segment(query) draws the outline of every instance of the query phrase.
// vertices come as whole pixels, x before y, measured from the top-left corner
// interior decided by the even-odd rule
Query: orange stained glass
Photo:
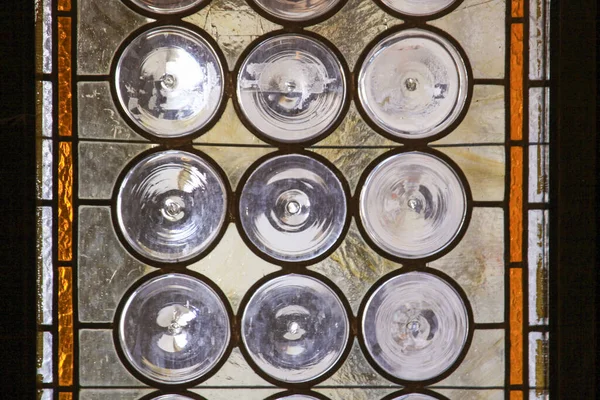
[[[59,135],[64,136],[72,136],[72,95],[71,91],[72,83],[71,58],[71,18],[67,17],[59,17],[58,20],[58,115]]]
[[[510,268],[510,297],[509,301],[510,306],[509,315],[510,337],[510,385],[519,385],[523,383],[523,292],[523,273],[521,268]]]
[[[70,11],[71,9],[71,0],[58,0],[58,10],[61,11]]]
[[[511,152],[510,194],[509,200],[510,236],[510,262],[518,262],[522,261],[523,221],[523,170],[523,149],[520,147],[512,147]]]
[[[72,199],[73,193],[73,169],[72,146],[71,142],[59,142],[59,149],[58,172],[58,257],[59,261],[71,261],[72,257],[72,237],[73,207]]]
[[[70,267],[59,267],[58,276],[58,349],[58,375],[59,385],[64,386],[68,386],[73,384],[73,362],[74,358],[73,353],[74,348],[73,339],[73,318],[72,277],[72,271]]]
[[[72,400],[72,393],[70,392],[60,392],[59,395],[59,400]]]
[[[510,394],[510,400],[523,400],[523,392],[521,391],[511,391]]]
[[[523,46],[523,23],[511,24],[510,64],[510,96],[511,132],[510,136],[512,140],[522,140],[523,136]]]
[[[524,16],[524,0],[512,0],[511,7],[511,14],[513,18],[519,18]]]

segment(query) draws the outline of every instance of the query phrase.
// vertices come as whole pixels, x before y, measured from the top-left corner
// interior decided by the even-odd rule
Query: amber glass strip
[[[67,17],[59,17],[58,20],[58,113],[59,135],[64,136],[72,136],[72,94],[71,90],[72,86],[71,55],[71,18]]]
[[[524,16],[524,0],[512,0],[511,9],[511,14],[513,18],[519,18]]]
[[[510,394],[510,400],[523,400],[523,392],[521,391],[511,391]]]
[[[523,383],[523,293],[523,286],[522,282],[523,276],[522,269],[518,268],[510,268],[510,306],[509,315],[510,337],[510,385],[519,385]]]
[[[72,400],[72,393],[68,392],[63,392],[59,393],[59,400]]]
[[[58,0],[58,6],[57,6],[59,11],[70,11],[71,9],[71,0]]]
[[[511,24],[510,64],[510,92],[511,134],[510,136],[512,140],[521,140],[523,136],[523,24]]]
[[[59,149],[58,178],[58,255],[59,261],[71,261],[72,257],[72,233],[73,211],[72,197],[73,195],[73,169],[72,146],[71,142],[59,142]]]
[[[72,286],[72,271],[70,267],[59,267],[58,318],[58,371],[59,385],[64,386],[68,386],[73,384],[73,352],[74,348],[73,339],[73,309]]]
[[[511,152],[510,194],[509,203],[510,227],[510,262],[522,262],[523,211],[523,149],[520,147],[512,147]]]
[[[548,348],[549,344],[547,340],[536,339],[535,366],[535,379],[536,395],[542,395],[547,391],[548,385],[547,377],[548,373],[549,350]]]

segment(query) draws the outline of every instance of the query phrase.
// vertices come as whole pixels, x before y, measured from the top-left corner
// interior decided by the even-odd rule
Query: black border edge
[[[3,4],[1,14],[3,39],[0,52],[5,79],[0,80],[0,147],[2,151],[0,162],[2,197],[0,208],[0,304],[2,308],[2,326],[0,330],[0,356],[2,360],[1,393],[2,398],[35,398],[36,388],[36,317],[35,206],[36,147],[35,138],[35,101],[34,0],[14,0]]]
[[[575,2],[564,0],[553,0],[551,4],[551,107],[550,112],[551,140],[551,205],[550,246],[551,256],[550,319],[551,326],[550,347],[550,394],[553,399],[596,399],[600,382],[597,377],[596,367],[600,357],[597,353],[597,310],[598,302],[595,291],[600,273],[597,265],[598,247],[598,222],[596,213],[598,172],[596,162],[598,148],[596,126],[597,95],[596,76],[596,42],[597,2],[590,0]]]

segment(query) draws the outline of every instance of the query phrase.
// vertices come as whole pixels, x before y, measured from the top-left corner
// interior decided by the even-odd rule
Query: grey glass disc
[[[296,394],[288,396],[278,398],[277,400],[318,400],[318,399],[312,396],[300,394]]]
[[[126,302],[119,323],[119,341],[127,359],[136,370],[147,378],[160,383],[175,384],[190,382],[201,377],[211,370],[224,354],[230,338],[229,318],[225,306],[213,289],[203,282],[190,276],[181,274],[167,274],[149,280],[136,289]]]
[[[326,252],[338,239],[344,227],[346,219],[346,198],[341,182],[331,170],[319,161],[304,155],[291,154],[274,157],[259,165],[251,175],[242,189],[239,205],[240,221],[244,231],[252,243],[265,254],[282,261],[304,261],[312,259]]]
[[[314,278],[302,275],[290,274],[268,281],[253,294],[243,313],[241,327],[242,340],[252,359],[263,372],[280,381],[295,383],[305,382],[318,378],[332,368],[342,355],[349,337],[349,324],[346,312],[339,298],[330,288]]]
[[[168,394],[164,395],[161,395],[152,399],[153,400],[195,400],[189,397],[177,394]]]
[[[372,121],[387,132],[401,138],[427,138],[444,130],[456,120],[464,107],[468,92],[468,78],[466,65],[456,48],[446,39],[434,33],[420,29],[407,29],[391,35],[380,41],[368,54],[359,71],[358,86],[359,99],[364,109]]]
[[[428,257],[440,251],[449,245],[458,234],[465,220],[467,209],[465,188],[455,172],[446,162],[431,154],[414,151],[394,155],[386,159],[376,166],[366,179],[360,195],[360,217],[367,234],[376,245],[388,253],[398,257],[412,259]]]
[[[418,16],[428,16],[437,13],[446,9],[458,0],[382,0],[383,3],[394,10],[407,15]]]
[[[208,42],[200,36],[188,29],[175,26],[162,26],[142,33],[131,42],[123,52],[116,67],[115,80],[119,101],[129,118],[139,127],[151,134],[162,138],[179,137],[190,134],[202,128],[214,117],[223,97],[224,84],[223,71],[217,56]]]
[[[406,394],[395,398],[392,400],[437,400],[436,398],[431,396],[419,393],[409,393],[411,394]]]
[[[190,9],[203,2],[207,2],[207,0],[130,0],[139,7],[148,11],[153,12],[159,14],[170,14],[182,12]]]
[[[469,322],[466,306],[454,288],[437,276],[421,272],[410,272],[393,277],[376,290],[366,304],[362,325],[365,344],[370,355],[381,368],[394,377],[409,381],[424,381],[438,376],[452,366],[462,351],[467,339]]]
[[[178,150],[170,150],[152,154],[143,159],[127,173],[118,192],[116,209],[119,226],[127,242],[141,255],[157,262],[179,262],[188,260],[198,255],[210,245],[218,234],[225,220],[227,199],[225,186],[220,177],[207,162],[195,154]]]
[[[306,21],[320,16],[326,13],[336,6],[340,0],[282,0],[255,0],[256,4],[265,11],[273,16],[284,20],[293,21]]]
[[[295,34],[284,34],[267,39],[250,52],[239,70],[237,86],[237,97],[242,111],[250,123],[263,134],[277,141],[284,142],[300,142],[312,139],[330,128],[341,113],[346,91],[344,73],[341,64],[332,51],[311,37]]]

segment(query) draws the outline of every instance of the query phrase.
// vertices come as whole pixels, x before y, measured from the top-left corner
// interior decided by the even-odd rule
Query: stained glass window
[[[36,9],[37,83],[37,184],[38,392],[41,399],[284,399],[549,399],[550,185],[550,62],[551,6],[548,0],[437,1],[365,0],[299,2],[286,1],[42,0]]]

